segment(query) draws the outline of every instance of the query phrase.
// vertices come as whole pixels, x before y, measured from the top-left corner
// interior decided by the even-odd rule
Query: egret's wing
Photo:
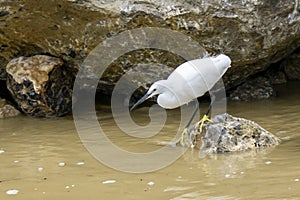
[[[168,78],[169,83],[175,83],[170,85],[176,86],[175,90],[179,90],[178,93],[181,97],[182,101],[186,101],[188,102],[195,98],[203,95],[214,86],[217,81],[221,78],[226,71],[229,66],[225,66],[224,62],[216,62],[215,57],[209,57],[207,58],[197,59],[185,62],[177,68],[174,71]]]

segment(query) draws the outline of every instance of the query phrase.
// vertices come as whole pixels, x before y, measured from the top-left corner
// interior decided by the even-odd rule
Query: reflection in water
[[[222,178],[239,178],[243,177],[246,170],[249,170],[256,167],[257,163],[263,163],[264,158],[272,151],[272,147],[268,149],[238,153],[219,155],[210,155],[208,158],[202,159],[201,158],[201,162],[198,162],[198,167],[202,169],[208,175],[206,176],[210,176]]]
[[[300,195],[300,125],[299,82],[295,88],[284,88],[278,90],[278,98],[250,103],[229,102],[228,112],[235,116],[247,118],[257,122],[263,127],[282,138],[284,142],[275,148],[253,152],[248,152],[231,154],[213,155],[202,157],[197,151],[189,150],[183,156],[170,166],[159,171],[143,174],[129,174],[116,171],[109,168],[96,161],[84,148],[76,132],[71,118],[56,120],[48,120],[20,117],[0,120],[0,178],[0,199],[8,199],[12,196],[5,193],[10,190],[18,190],[17,199],[132,199],[286,199],[299,199]],[[132,152],[149,152],[161,147],[156,143],[167,142],[172,140],[178,128],[179,119],[177,110],[168,111],[168,119],[162,131],[154,137],[135,139],[123,133],[116,127],[108,108],[100,105],[98,114],[101,124],[106,131],[108,138],[118,146]],[[148,124],[147,109],[138,109],[133,117],[140,124]],[[109,179],[109,184],[105,184]]]

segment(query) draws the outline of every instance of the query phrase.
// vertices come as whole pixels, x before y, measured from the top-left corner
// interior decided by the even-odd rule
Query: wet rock
[[[211,53],[217,53],[224,52],[232,58],[233,62],[232,67],[224,77],[225,84],[227,88],[238,85],[249,76],[266,69],[269,65],[282,59],[300,46],[299,17],[299,4],[294,0],[258,1],[257,0],[235,1],[205,0],[176,1],[168,0],[161,1],[153,0],[118,0],[114,1],[108,0],[86,0],[76,1],[72,0],[52,1],[18,0],[14,1],[1,1],[0,15],[1,19],[0,28],[0,79],[6,79],[5,66],[10,60],[20,55],[26,56],[46,53],[63,59],[71,66],[78,68],[80,64],[91,50],[101,42],[123,31],[140,27],[160,27],[179,31],[190,36]],[[110,73],[105,74],[102,89],[111,90],[112,86],[127,68],[134,66],[137,60],[132,60],[126,67],[119,63],[111,68]],[[181,63],[174,63],[175,67]]]
[[[275,95],[275,92],[271,83],[269,79],[265,77],[257,77],[257,78],[249,80],[248,80],[244,83],[236,88],[230,95],[230,99],[232,100],[243,101],[249,101],[259,99],[267,99]]]
[[[4,99],[0,99],[0,118],[14,117],[19,115],[21,113],[11,105],[7,103]]]
[[[199,149],[202,153],[222,153],[244,151],[260,149],[277,145],[280,143],[280,139],[275,136],[260,126],[256,123],[247,119],[234,117],[226,113],[225,114],[218,115],[213,118],[213,122],[208,122],[204,125],[202,134],[201,132],[200,134],[199,127],[197,124],[191,133],[192,136],[195,136],[194,144],[195,148]]]
[[[7,87],[15,101],[24,113],[32,116],[41,117],[52,117],[65,115],[70,112],[72,95],[73,78],[72,73],[69,72],[63,64],[62,60],[58,58],[42,55],[37,55],[30,57],[20,57],[12,60],[7,64],[6,70],[8,75],[7,82]]]
[[[294,53],[286,59],[283,61],[282,66],[288,79],[293,80],[300,80],[300,65],[299,67],[300,59],[300,48],[298,51]]]

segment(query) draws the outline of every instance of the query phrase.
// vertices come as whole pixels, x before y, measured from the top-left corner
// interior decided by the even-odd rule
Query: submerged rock
[[[23,112],[26,114],[38,117],[42,117],[61,116],[70,112],[71,108],[73,78],[72,74],[65,68],[61,59],[43,55],[36,55],[38,56],[26,57],[20,57],[12,60],[7,64],[6,70],[8,74],[7,83],[7,87],[15,101]]]
[[[270,80],[268,78],[264,77],[257,77],[257,78],[249,80],[244,83],[236,88],[230,95],[230,99],[232,100],[245,101],[249,101],[259,99],[268,99],[273,96],[275,96],[275,92]]]
[[[21,113],[11,105],[6,102],[6,100],[2,99],[0,99],[0,118],[14,117],[19,115]]]
[[[213,118],[213,122],[205,122],[202,133],[200,133],[199,126],[200,125],[196,124],[190,135],[195,136],[193,141],[194,147],[204,153],[222,153],[244,151],[251,150],[260,149],[277,145],[280,143],[280,139],[275,136],[254,122],[243,118],[237,118],[226,113],[224,114],[218,115]]]

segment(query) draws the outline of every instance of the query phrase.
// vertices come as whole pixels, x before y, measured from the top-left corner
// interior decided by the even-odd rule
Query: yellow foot
[[[206,121],[211,122],[213,121],[209,119],[207,115],[202,116],[204,117],[197,123],[200,125],[200,132],[201,134],[203,130],[203,126]]]

